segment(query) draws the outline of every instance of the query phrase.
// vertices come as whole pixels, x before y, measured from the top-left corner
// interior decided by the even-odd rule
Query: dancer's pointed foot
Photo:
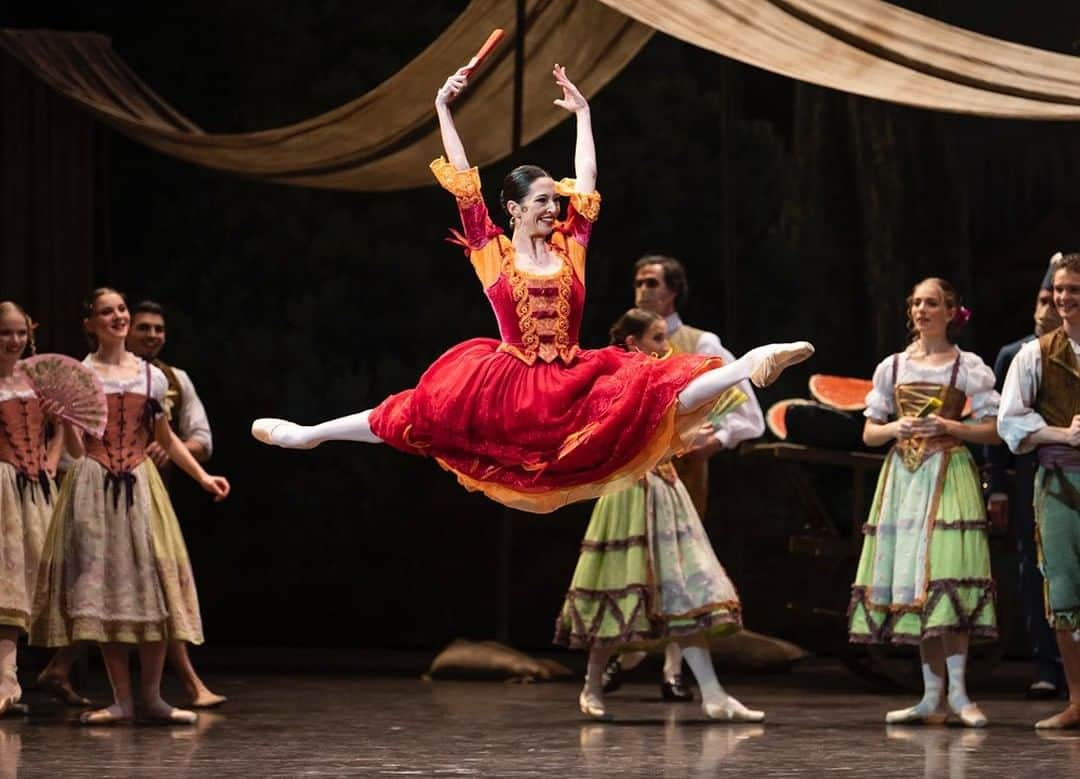
[[[145,722],[152,724],[168,724],[191,725],[197,722],[198,716],[195,712],[171,706],[162,699],[158,698],[151,701],[144,701],[141,708],[141,719]]]
[[[810,357],[815,351],[813,345],[806,341],[795,342],[773,345],[770,350],[754,368],[750,377],[752,383],[759,388],[764,388],[775,382],[786,368],[804,361]]]
[[[610,720],[613,718],[606,711],[603,700],[600,696],[587,690],[582,690],[579,696],[579,708],[584,715],[593,719],[600,720]]]
[[[37,677],[37,687],[48,693],[65,704],[71,706],[91,706],[91,701],[74,690],[68,678],[44,673]]]
[[[760,723],[765,721],[765,713],[761,711],[748,709],[732,695],[726,695],[722,701],[703,702],[702,707],[705,714],[711,719],[731,721]]]
[[[947,712],[937,706],[933,706],[925,702],[903,709],[887,712],[885,720],[886,724],[895,725],[911,725],[915,724],[926,725],[943,725],[947,719]]]
[[[251,428],[251,433],[256,439],[265,444],[295,449],[312,449],[320,442],[309,441],[304,434],[305,428],[287,420],[272,418],[259,418],[254,421]]]
[[[976,728],[980,728],[985,727],[989,722],[977,704],[970,702],[961,707],[953,709],[953,713],[957,716],[965,727]]]
[[[81,724],[91,726],[127,724],[133,722],[133,711],[129,708],[116,703],[106,708],[82,713],[79,720]]]
[[[1035,724],[1035,728],[1041,730],[1050,730],[1071,729],[1080,727],[1080,703],[1071,703],[1065,710],[1051,717],[1039,721]]]

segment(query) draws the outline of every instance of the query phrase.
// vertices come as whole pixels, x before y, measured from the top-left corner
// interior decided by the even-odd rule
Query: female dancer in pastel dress
[[[556,626],[555,643],[589,650],[585,685],[579,697],[579,707],[588,717],[607,718],[603,695],[603,672],[612,653],[626,649],[661,646],[666,641],[677,640],[700,687],[705,714],[714,719],[763,722],[764,712],[750,710],[724,691],[716,678],[708,648],[708,637],[733,633],[741,628],[741,605],[734,587],[717,559],[689,494],[669,461],[653,469],[629,489],[601,497],[595,507],[583,541],[579,560]],[[642,309],[630,309],[611,328],[611,343],[616,347],[651,356],[669,354],[664,317]],[[747,397],[734,387],[728,407],[732,408]]]
[[[965,671],[970,639],[996,639],[995,588],[991,576],[986,517],[977,470],[966,443],[998,444],[995,421],[999,401],[993,373],[976,354],[959,350],[952,341],[953,332],[968,316],[950,283],[931,277],[916,285],[907,304],[914,339],[904,352],[885,358],[877,367],[867,402],[864,442],[873,447],[895,440],[882,468],[868,521],[849,611],[850,641],[919,645],[925,696],[915,706],[887,713],[887,723],[943,722],[949,716],[941,700],[948,677],[948,708],[968,727],[985,726],[986,718],[966,694]],[[973,424],[960,422],[966,398],[971,398]]]
[[[66,423],[59,423],[55,415],[62,410],[54,401],[40,401],[27,380],[16,371],[17,363],[29,347],[33,353],[33,325],[28,315],[15,302],[0,302],[0,716],[21,700],[21,688],[17,680],[16,653],[19,635],[29,629],[36,576],[46,533],[51,519],[56,492],[53,481],[63,441],[62,429],[71,427]],[[54,429],[52,440],[47,440],[47,423],[51,417]]]
[[[504,180],[500,201],[511,222],[510,239],[491,221],[481,195],[478,171],[470,167],[448,105],[466,87],[466,67],[451,76],[437,93],[435,104],[446,156],[431,164],[438,182],[455,196],[465,233],[458,234],[498,320],[502,341],[477,337],[452,348],[429,367],[415,388],[389,397],[376,408],[308,427],[277,419],[256,419],[251,433],[262,442],[292,448],[310,448],[330,439],[389,444],[408,453],[432,456],[469,490],[479,490],[507,506],[540,513],[631,485],[663,459],[684,448],[719,394],[748,376],[760,387],[772,382],[786,366],[806,359],[814,349],[806,342],[758,347],[728,366],[704,355],[678,355],[662,362],[617,348],[582,350],[577,341],[585,295],[585,252],[601,200],[594,188],[597,170],[588,103],[557,64],[553,74],[564,95],[554,104],[575,114],[577,125],[575,156],[576,180],[554,181],[544,170],[532,165],[517,166]],[[570,197],[564,220],[559,220],[559,196]]]
[[[68,452],[78,459],[63,481],[39,570],[30,635],[34,644],[62,647],[76,641],[96,641],[100,646],[114,695],[113,706],[83,714],[83,724],[110,724],[133,720],[135,709],[129,666],[129,645],[139,646],[142,714],[148,720],[169,723],[193,723],[196,713],[172,707],[161,698],[160,685],[167,640],[202,643],[203,634],[193,574],[178,523],[160,476],[145,450],[150,440],[156,440],[180,468],[220,501],[228,495],[229,483],[222,477],[208,475],[171,430],[160,406],[168,386],[164,373],[127,351],[124,345],[131,319],[124,298],[112,288],[96,289],[88,301],[84,323],[97,349],[83,361],[102,379],[108,401],[108,422],[103,438],[75,437]]]

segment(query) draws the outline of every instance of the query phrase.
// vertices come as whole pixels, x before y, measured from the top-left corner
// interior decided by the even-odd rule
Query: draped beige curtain
[[[455,105],[454,115],[473,163],[484,166],[511,154],[516,20],[515,0],[473,0],[445,32],[404,68],[370,92],[337,109],[298,124],[260,132],[231,134],[205,133],[157,95],[116,55],[105,36],[45,31],[0,30],[0,44],[47,83],[123,133],[162,152],[215,169],[302,186],[373,191],[406,189],[434,183],[426,165],[442,151],[433,106],[434,94],[445,78],[468,61],[493,28],[502,27],[508,38],[474,78],[470,88]],[[527,0],[522,129],[522,143],[529,143],[569,116],[550,102],[559,95],[549,74],[554,61],[563,64],[587,97],[595,94],[635,56],[653,31],[592,0]]]
[[[593,96],[635,56],[656,29],[695,45],[786,76],[856,94],[936,110],[1000,117],[1063,120],[1080,119],[1080,59],[980,35],[874,0],[528,0],[521,141],[533,141],[567,116],[552,106],[551,63],[562,62],[587,96]],[[215,169],[301,186],[373,191],[403,189],[432,184],[425,165],[442,151],[431,101],[436,90],[448,74],[467,61],[492,28],[503,27],[513,41],[517,22],[515,0],[473,0],[450,27],[408,65],[375,89],[338,109],[297,124],[261,132],[229,134],[205,133],[158,96],[126,66],[102,35],[0,30],[0,44],[49,85],[119,131],[162,152]],[[510,154],[514,74],[514,46],[504,43],[455,107],[455,117],[473,161],[482,167]]]
[[[700,47],[785,76],[860,95],[930,109],[987,116],[1031,119],[1080,120],[1080,58],[1040,50],[973,33],[876,0],[666,0],[598,0],[646,25]]]

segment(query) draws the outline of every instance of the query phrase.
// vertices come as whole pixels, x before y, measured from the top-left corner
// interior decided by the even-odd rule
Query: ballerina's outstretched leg
[[[749,379],[758,387],[769,386],[786,367],[803,361],[813,354],[813,346],[806,341],[790,343],[772,344],[753,349],[731,364],[705,372],[691,381],[679,395],[680,409],[686,411],[695,409],[705,403],[718,397],[726,390],[744,380]],[[309,449],[331,440],[371,443],[382,443],[382,439],[372,432],[369,422],[370,410],[349,415],[310,426],[302,426],[286,420],[274,418],[259,418],[253,423],[251,431],[253,436],[261,442],[286,448]]]
[[[253,436],[261,442],[286,448],[309,449],[327,441],[335,440],[368,443],[383,443],[381,439],[372,432],[368,419],[371,413],[370,409],[361,412],[334,419],[311,426],[302,426],[286,420],[273,418],[261,418],[254,421],[251,430]]]
[[[717,399],[723,392],[747,378],[757,387],[765,387],[773,383],[786,368],[809,358],[814,352],[814,347],[806,340],[789,343],[770,344],[752,349],[735,361],[719,368],[707,371],[694,379],[679,394],[679,411],[691,411],[710,401]]]

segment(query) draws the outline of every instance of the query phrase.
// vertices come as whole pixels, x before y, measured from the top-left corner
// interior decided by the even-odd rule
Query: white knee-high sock
[[[682,649],[677,642],[671,641],[665,648],[665,657],[663,669],[663,677],[665,681],[670,682],[677,676],[681,674],[683,655]]]
[[[330,420],[311,426],[303,426],[290,423],[277,426],[272,433],[275,442],[290,446],[305,446],[335,440],[369,443],[382,443],[381,439],[372,432],[368,420],[371,413],[370,409],[362,412]]]
[[[698,684],[703,703],[710,704],[722,705],[727,695],[717,679],[709,651],[705,648],[700,646],[684,646],[681,651]]]
[[[954,710],[958,711],[971,704],[966,689],[966,667],[967,653],[959,653],[946,656],[946,664],[949,683],[948,696],[949,704]]]
[[[930,663],[924,661],[921,665],[924,687],[924,694],[922,700],[914,707],[927,716],[937,711],[941,703],[942,693],[944,689],[944,679],[934,671]]]

